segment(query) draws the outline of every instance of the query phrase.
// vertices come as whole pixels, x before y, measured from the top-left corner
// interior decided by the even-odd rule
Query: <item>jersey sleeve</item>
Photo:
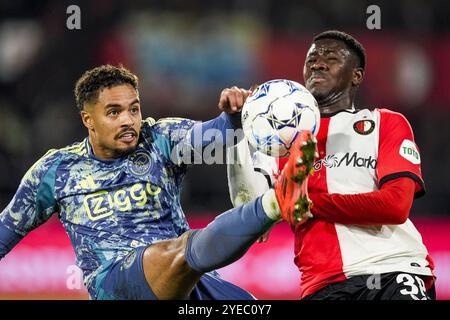
[[[388,181],[401,177],[409,177],[415,181],[415,198],[422,196],[425,192],[425,186],[422,178],[421,169],[421,161],[419,149],[415,142],[412,129],[408,121],[402,114],[390,111],[386,109],[379,109],[380,115],[379,144],[379,150],[377,168],[377,176],[379,189]]]
[[[191,151],[189,143],[190,139],[191,131],[196,121],[183,118],[162,118],[155,122],[153,119],[149,118],[144,121],[150,124],[149,128],[153,141],[166,158],[173,163],[178,164],[182,163],[181,159],[187,157],[188,150]]]
[[[203,122],[180,118],[165,118],[161,119],[154,124],[152,132],[153,139],[166,157],[173,163],[177,165],[196,164],[204,163],[209,164],[218,163],[218,161],[223,161],[226,146],[234,144],[236,139],[235,134],[240,124],[240,114],[230,115],[222,112],[219,116],[211,120]]]
[[[55,192],[56,169],[60,161],[56,156],[57,150],[50,150],[47,154],[38,161],[30,168],[21,181],[19,186],[13,198],[6,208],[0,214],[0,223],[2,227],[22,237],[48,220],[55,211],[57,211],[57,206]]]
[[[331,223],[338,223],[346,225],[394,225],[406,223],[413,200],[413,196],[415,187],[415,182],[408,178],[402,177],[402,178],[391,180],[385,183],[380,190],[365,193],[353,194],[308,193],[313,204],[310,212],[316,217]]]

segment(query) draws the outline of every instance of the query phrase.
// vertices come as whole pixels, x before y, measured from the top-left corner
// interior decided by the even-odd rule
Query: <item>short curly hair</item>
[[[320,33],[313,38],[313,42],[323,39],[330,39],[342,41],[354,55],[358,58],[359,62],[359,67],[365,70],[366,62],[366,54],[363,45],[350,35],[344,32],[336,30],[331,30]]]
[[[94,103],[98,98],[100,91],[105,88],[110,88],[118,85],[129,84],[136,90],[138,90],[138,77],[129,70],[123,66],[103,65],[86,71],[77,81],[75,87],[74,91],[77,107],[79,111],[83,110],[86,103]]]

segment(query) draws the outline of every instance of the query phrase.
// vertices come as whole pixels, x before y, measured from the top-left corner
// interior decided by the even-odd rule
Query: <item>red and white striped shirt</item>
[[[397,192],[408,199],[413,190],[416,197],[424,194],[424,185],[421,175],[419,151],[414,141],[412,129],[404,116],[386,109],[364,110],[356,111],[342,111],[328,117],[322,117],[319,132],[317,136],[319,156],[314,165],[315,173],[309,177],[308,191],[313,204],[312,212],[315,217],[294,230],[295,234],[295,262],[301,273],[301,297],[311,294],[331,283],[341,281],[353,276],[360,275],[378,274],[397,271],[423,275],[432,275],[433,263],[419,233],[407,216],[409,212],[409,206],[406,210],[405,218],[400,218],[396,203],[403,200],[376,191],[387,188],[390,182],[403,180],[410,186],[414,183],[409,194],[402,194],[402,189]],[[268,158],[264,157],[264,170],[268,172],[273,165],[268,167]],[[285,161],[278,159],[278,168],[282,168]],[[260,167],[256,161],[255,167]]]

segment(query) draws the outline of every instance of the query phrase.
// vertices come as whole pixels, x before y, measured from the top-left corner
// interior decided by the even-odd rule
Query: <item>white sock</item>
[[[278,203],[275,193],[274,189],[270,189],[264,193],[262,197],[262,206],[264,210],[264,211],[269,218],[276,221],[281,219],[281,210]]]

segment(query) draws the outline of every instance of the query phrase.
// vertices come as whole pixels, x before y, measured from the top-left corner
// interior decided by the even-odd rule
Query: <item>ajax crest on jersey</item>
[[[244,133],[250,144],[258,150],[268,155],[276,157],[285,157],[289,155],[289,150],[300,130],[309,130],[316,136],[320,125],[320,113],[317,102],[310,92],[300,84],[293,81],[282,79],[275,79],[262,84],[247,98],[242,110],[242,122]]]
[[[145,175],[149,172],[150,172],[152,164],[151,157],[148,153],[149,152],[139,150],[129,155],[128,160],[128,167],[131,173],[137,177],[141,177]]]

